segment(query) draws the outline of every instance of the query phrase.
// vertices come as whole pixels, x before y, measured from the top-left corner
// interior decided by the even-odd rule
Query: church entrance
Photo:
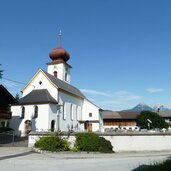
[[[32,122],[30,120],[26,120],[25,123],[24,128],[25,126],[25,135],[26,135],[30,134],[28,133],[31,132],[32,128]]]

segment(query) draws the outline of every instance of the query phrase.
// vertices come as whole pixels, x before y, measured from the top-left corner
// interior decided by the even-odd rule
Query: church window
[[[21,118],[23,119],[25,116],[25,108],[26,107],[22,106],[21,113]]]
[[[71,103],[70,110],[70,118],[73,122],[74,118],[73,105]]]
[[[56,78],[57,78],[57,71],[54,71],[53,73]]]
[[[92,117],[92,113],[89,113],[89,117]]]
[[[79,106],[78,105],[76,110],[77,120],[81,120],[81,107]]]
[[[52,120],[51,123],[51,132],[54,132],[55,128],[55,120]]]
[[[66,120],[67,107],[67,105],[64,101],[63,106],[63,120]]]
[[[65,73],[65,81],[67,81],[67,73]]]
[[[42,81],[39,81],[40,86],[42,83]]]
[[[38,106],[34,106],[34,118],[37,118],[38,116]]]

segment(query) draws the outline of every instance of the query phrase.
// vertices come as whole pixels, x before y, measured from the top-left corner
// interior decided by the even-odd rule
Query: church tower
[[[48,73],[52,75],[53,75],[59,79],[60,79],[68,83],[70,83],[70,70],[72,67],[66,62],[69,60],[70,56],[68,52],[62,47],[62,39],[61,41],[62,35],[60,30],[59,35],[59,43],[58,47],[51,50],[49,54],[49,58],[50,57],[52,61],[46,65],[48,65]]]

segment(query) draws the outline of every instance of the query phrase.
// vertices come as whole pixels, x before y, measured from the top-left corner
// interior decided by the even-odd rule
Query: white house
[[[66,131],[70,130],[79,131],[99,131],[101,128],[102,119],[100,113],[101,109],[89,101],[80,90],[70,84],[70,79],[71,75],[70,71],[72,67],[67,63],[70,57],[69,53],[61,46],[61,34],[58,48],[52,49],[49,55],[51,61],[47,65],[47,72],[40,69],[38,71],[23,89],[22,91],[23,95],[18,104],[12,105],[12,118],[10,122],[10,126],[15,130],[22,135],[27,135],[31,131],[50,131],[57,130]]]

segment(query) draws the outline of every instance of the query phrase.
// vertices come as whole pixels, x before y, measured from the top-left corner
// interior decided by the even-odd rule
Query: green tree
[[[149,111],[142,111],[138,117],[137,118],[138,125],[144,127],[142,128],[151,129],[157,128],[161,129],[164,128],[168,128],[168,125],[161,116],[157,113]]]
[[[20,98],[19,93],[17,93],[15,97],[16,100],[18,101]]]

